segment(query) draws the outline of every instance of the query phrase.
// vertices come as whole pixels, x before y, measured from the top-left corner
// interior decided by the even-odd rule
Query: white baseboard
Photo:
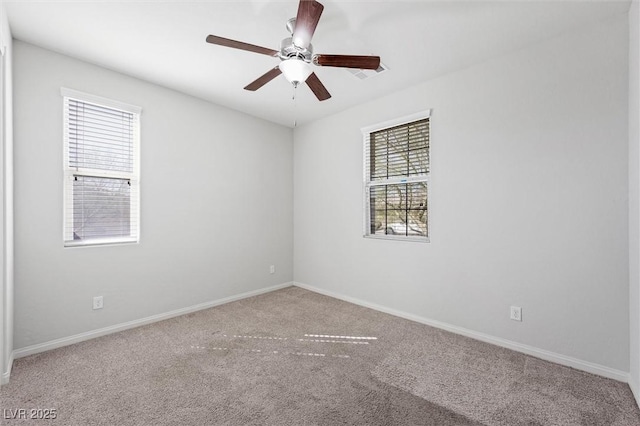
[[[292,284],[301,288],[385,313],[420,323],[502,347],[526,354],[538,358],[622,382],[629,383],[629,374],[623,371],[545,350],[482,333],[435,320],[400,311],[351,297],[298,282]],[[637,398],[638,393],[634,392]]]
[[[14,350],[9,361],[8,371],[3,373],[0,379],[3,385],[9,382],[11,367],[14,358],[16,359],[80,342],[121,331],[179,316],[231,302],[289,287],[293,285],[311,291],[399,317],[448,331],[519,352],[562,365],[568,366],[583,371],[620,381],[628,383],[639,405],[640,405],[640,389],[631,381],[628,373],[597,364],[493,336],[453,325],[404,312],[298,282],[290,282],[187,307],[156,315],[115,325]]]
[[[632,392],[639,407],[640,407],[640,389],[636,380],[634,380],[630,375],[628,382],[628,384]]]
[[[0,377],[0,386],[5,385],[9,383],[11,371],[14,359],[15,353],[15,351],[12,351],[6,365],[7,371],[4,371]]]
[[[292,286],[292,282],[285,283],[228,297],[183,308],[155,315],[140,319],[114,325],[42,343],[37,344],[14,350],[13,354],[16,359],[73,344],[121,331],[160,321],[228,303],[281,289]]]

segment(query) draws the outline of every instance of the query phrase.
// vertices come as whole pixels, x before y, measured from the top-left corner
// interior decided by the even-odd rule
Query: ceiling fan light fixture
[[[345,68],[364,70],[377,70],[380,66],[380,57],[369,55],[340,55],[314,54],[313,47],[311,41],[324,8],[322,4],[315,0],[299,0],[297,16],[287,21],[286,27],[291,36],[282,40],[280,44],[280,50],[276,50],[214,35],[207,36],[206,42],[212,44],[256,53],[281,59],[280,64],[271,69],[243,88],[249,91],[256,91],[281,74],[296,88],[301,83],[305,83],[310,89],[320,102],[331,98],[330,94],[312,70],[311,63],[317,66]]]
[[[279,65],[280,70],[281,70],[285,77],[289,82],[294,84],[306,81],[309,76],[312,72],[312,70],[309,64],[302,60],[294,57],[282,61]]]

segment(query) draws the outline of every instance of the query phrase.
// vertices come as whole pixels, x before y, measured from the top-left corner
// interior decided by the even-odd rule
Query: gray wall
[[[628,16],[621,17],[558,37],[474,67],[436,79],[296,129],[294,139],[294,281],[348,297],[602,365],[625,373],[629,368],[627,111],[628,57]],[[359,128],[426,109],[432,108],[432,167],[430,191],[431,244],[363,239],[362,137]],[[509,305],[523,307],[523,323],[509,320]]]
[[[629,382],[638,402],[640,403],[640,106],[640,28],[640,4],[638,0],[634,0],[629,11],[629,106],[629,245],[630,279],[629,295],[630,309],[630,378]]]
[[[0,99],[2,115],[0,133],[0,232],[2,244],[0,246],[0,384],[8,381],[11,368],[11,356],[13,349],[13,292],[14,286],[13,211],[13,123],[12,94],[13,90],[12,81],[12,40],[4,4],[0,2],[0,46],[4,51],[4,74],[0,76],[2,88]]]
[[[15,272],[15,349],[76,334],[292,281],[292,134],[291,130],[160,87],[21,42],[17,40],[14,44],[15,122]],[[75,248],[63,248],[62,223],[62,86],[140,106],[144,109],[141,118],[141,240],[139,244]],[[92,311],[92,296],[104,295],[104,310]],[[269,274],[270,264],[276,265],[276,274]]]

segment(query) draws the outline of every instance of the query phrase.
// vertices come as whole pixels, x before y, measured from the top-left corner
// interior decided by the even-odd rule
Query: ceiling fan
[[[291,33],[291,37],[283,38],[279,51],[213,35],[209,35],[205,40],[209,43],[281,58],[280,64],[267,72],[246,86],[244,90],[255,91],[282,73],[296,88],[300,82],[305,82],[320,101],[328,99],[332,97],[313,71],[310,65],[351,68],[376,70],[380,64],[380,56],[314,54],[311,40],[325,6],[314,0],[300,0],[296,18],[291,18],[286,25],[287,30]]]

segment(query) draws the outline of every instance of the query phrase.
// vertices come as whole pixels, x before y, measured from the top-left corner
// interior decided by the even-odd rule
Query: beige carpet
[[[116,425],[333,425],[342,424],[397,425],[640,425],[640,413],[626,384],[595,376],[293,287],[21,359],[15,362],[10,384],[0,389],[0,406],[7,418],[7,409],[56,409],[57,420],[15,420],[0,418],[1,424]]]

